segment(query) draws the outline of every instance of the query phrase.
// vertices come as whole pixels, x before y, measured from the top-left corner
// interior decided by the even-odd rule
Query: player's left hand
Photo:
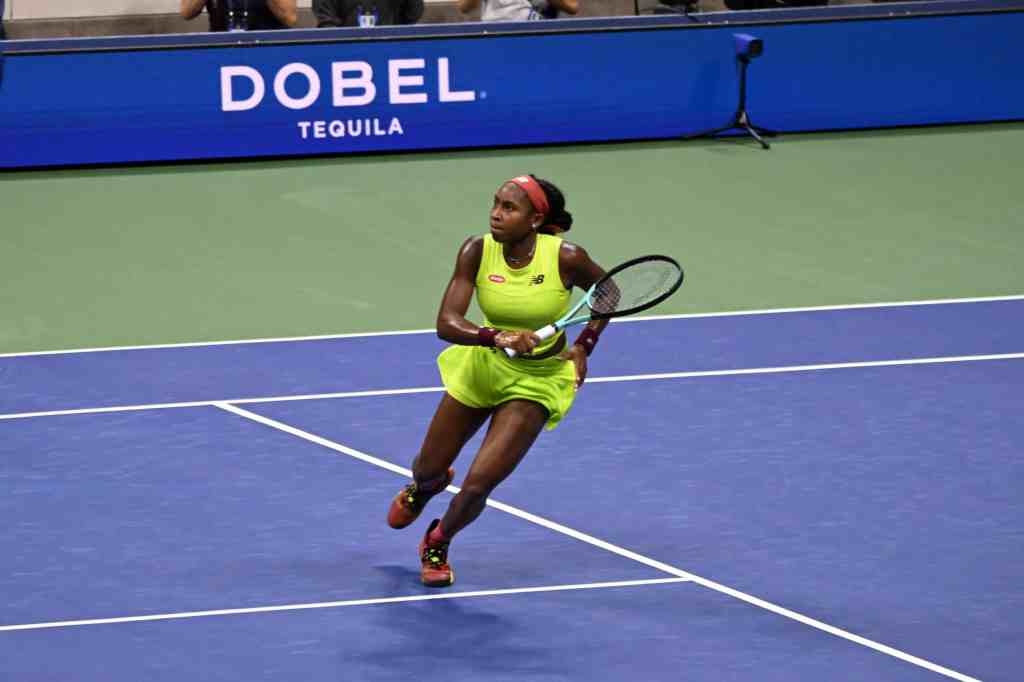
[[[564,360],[574,362],[576,373],[576,389],[580,388],[583,384],[586,378],[588,365],[587,364],[587,354],[585,350],[582,346],[574,344],[559,355]]]

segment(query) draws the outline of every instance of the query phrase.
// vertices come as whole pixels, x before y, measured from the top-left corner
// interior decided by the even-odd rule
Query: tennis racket
[[[678,290],[684,279],[683,269],[674,259],[663,255],[647,255],[624,262],[609,271],[587,291],[583,298],[562,318],[553,323],[535,331],[542,341],[551,337],[567,327],[591,321],[626,316],[646,310],[662,302]],[[516,356],[516,351],[506,348],[505,352],[511,358]],[[578,315],[585,306],[586,311]]]

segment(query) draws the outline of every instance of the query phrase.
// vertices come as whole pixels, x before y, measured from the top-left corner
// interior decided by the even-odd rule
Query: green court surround
[[[642,253],[661,252],[675,256],[688,270],[683,290],[652,313],[684,313],[1024,294],[1024,198],[1022,164],[1024,124],[988,125],[785,136],[766,152],[744,140],[685,142],[675,141],[218,164],[6,173],[0,180],[0,264],[4,285],[0,301],[0,353],[95,347],[431,328],[458,247],[467,236],[485,232],[492,193],[506,177],[529,171],[560,184],[578,224],[569,235],[605,265]]]

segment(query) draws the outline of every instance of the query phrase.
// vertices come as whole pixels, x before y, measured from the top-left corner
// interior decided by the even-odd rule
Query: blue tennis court
[[[434,359],[443,344],[425,331],[0,356],[0,496],[3,616],[0,620],[0,678],[15,680],[389,680],[425,676],[449,680],[835,680],[1020,680],[1020,651],[1024,649],[1024,462],[1024,346],[1024,297],[649,318],[612,324],[569,418],[557,430],[543,434],[518,470],[496,491],[491,508],[451,545],[457,583],[445,591],[420,586],[416,545],[433,510],[439,516],[451,494],[440,495],[416,526],[394,532],[383,519],[441,394]],[[457,464],[457,486],[476,448],[473,441]]]

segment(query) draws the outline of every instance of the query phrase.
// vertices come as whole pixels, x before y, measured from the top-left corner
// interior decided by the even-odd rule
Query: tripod
[[[737,110],[731,122],[727,125],[698,133],[684,136],[683,139],[693,139],[703,137],[714,137],[723,132],[734,130],[744,130],[760,143],[763,149],[767,150],[771,147],[762,137],[774,137],[777,132],[752,124],[746,109],[746,74],[750,61],[750,56],[740,55],[736,57],[740,63],[739,86],[739,102]]]

